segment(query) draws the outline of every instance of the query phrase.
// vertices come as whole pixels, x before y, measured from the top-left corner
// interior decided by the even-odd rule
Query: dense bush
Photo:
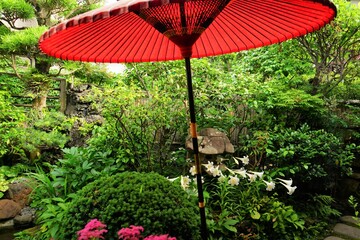
[[[337,179],[341,176],[351,172],[351,164],[354,157],[352,151],[356,145],[344,145],[339,138],[334,135],[323,130],[311,130],[308,125],[304,125],[297,130],[287,129],[283,129],[278,132],[270,134],[267,142],[266,153],[266,163],[276,168],[276,171],[294,179],[297,183],[307,187],[308,191],[320,191],[329,190],[334,187]]]
[[[185,239],[198,239],[199,223],[196,204],[187,195],[180,187],[175,185],[165,178],[155,173],[149,173],[125,172],[111,176],[103,177],[91,183],[78,192],[78,197],[71,202],[62,224],[61,229],[64,234],[63,239],[75,239],[77,231],[81,230],[86,223],[93,218],[97,218],[103,222],[106,222],[109,231],[106,236],[107,240],[115,237],[118,230],[131,225],[139,225],[143,226],[145,230],[144,235],[169,233],[172,236],[176,236],[178,240]]]

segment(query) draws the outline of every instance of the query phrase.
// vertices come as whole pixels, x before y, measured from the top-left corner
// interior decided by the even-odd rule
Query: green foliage
[[[239,186],[230,186],[227,181],[219,182],[215,179],[209,184],[205,182],[205,185],[208,197],[207,201],[208,215],[209,216],[208,225],[212,239],[220,239],[221,236],[225,239],[279,239],[300,239],[303,233],[305,222],[292,207],[285,204],[278,199],[277,195],[264,192],[264,185],[261,181],[249,182],[245,180],[240,180]]]
[[[184,106],[181,100],[170,99],[167,95],[155,92],[147,93],[140,91],[135,87],[119,86],[113,89],[108,90],[104,93],[100,92],[97,98],[100,99],[104,96],[102,104],[102,113],[107,120],[103,126],[95,128],[93,132],[93,138],[89,141],[90,146],[101,151],[106,151],[110,150],[113,157],[122,161],[124,165],[131,169],[135,169],[149,171],[155,170],[160,171],[167,165],[172,144],[178,135],[183,136],[187,126]],[[172,110],[177,109],[177,111]]]
[[[55,181],[56,181],[56,176],[47,174],[39,167],[36,168],[36,173],[29,173],[28,175],[33,181],[31,185],[33,189],[31,196],[31,206],[37,209],[37,216],[36,223],[41,226],[38,231],[30,232],[25,231],[20,235],[23,237],[30,235],[32,239],[36,239],[43,240],[48,239],[57,235],[59,230],[59,226],[61,223],[68,203],[74,196],[74,194],[68,193],[66,190],[66,183],[62,185],[57,185]]]
[[[54,165],[50,166],[51,170],[50,175],[54,178],[53,185],[58,188],[58,190],[62,189],[64,192],[61,194],[66,196],[69,193],[74,193],[89,183],[93,181],[102,175],[111,175],[122,170],[120,167],[116,165],[116,162],[113,158],[109,157],[109,152],[97,152],[90,148],[79,148],[73,147],[69,149],[63,149],[64,154],[63,159],[61,159]]]
[[[360,23],[358,19],[360,12],[360,7],[357,5],[345,0],[336,0],[335,2],[337,9],[337,17],[329,24],[320,30],[299,38],[300,45],[308,56],[309,61],[313,64],[315,70],[313,78],[309,79],[312,86],[311,92],[314,93],[321,92],[324,96],[329,96],[339,83],[350,83],[358,78],[359,74],[359,61],[356,59],[359,53]]]
[[[32,27],[34,28],[29,28],[25,30],[13,32],[2,37],[0,47],[1,51],[8,54],[13,54],[26,55],[30,53],[37,53],[38,51],[37,44],[39,39],[41,35],[46,29],[45,27]]]
[[[25,118],[25,114],[21,111],[11,106],[11,100],[9,95],[4,91],[0,91],[0,158],[6,154],[10,153],[14,150],[11,144],[11,140],[14,136],[12,133],[21,123]]]
[[[351,164],[354,157],[354,153],[355,145],[348,145],[344,146],[336,136],[323,130],[311,130],[308,125],[304,125],[297,130],[287,129],[282,129],[277,132],[271,133],[267,142],[266,153],[266,161],[265,165],[271,165],[274,170],[279,174],[293,177],[298,184],[305,184],[301,187],[306,187],[308,191],[317,191],[330,190],[334,185],[337,178],[351,172]]]
[[[31,196],[32,202],[32,206],[38,209],[37,216],[38,214],[37,222],[41,227],[35,234],[37,239],[47,239],[59,235],[59,227],[63,219],[64,213],[67,208],[68,204],[73,198],[75,193],[86,185],[104,175],[110,175],[121,170],[116,165],[115,160],[109,157],[108,153],[96,152],[88,148],[78,148],[74,147],[69,149],[63,149],[64,154],[63,159],[59,159],[54,165],[44,164],[50,169],[50,173],[45,173],[39,166],[36,173],[30,173],[29,176],[35,180],[33,184],[33,191]]]
[[[357,226],[359,226],[360,227],[359,209],[358,204],[358,199],[356,198],[352,195],[350,197],[349,195],[348,202],[349,204],[352,209],[353,209],[354,213],[354,219],[356,222]]]
[[[324,101],[318,96],[313,96],[300,89],[290,88],[283,84],[276,82],[268,82],[256,91],[256,97],[253,101],[253,108],[258,112],[258,120],[256,124],[264,129],[278,125],[286,127],[297,127],[302,123],[307,123],[310,125],[314,125],[322,121],[327,116]]]
[[[149,173],[126,172],[101,178],[89,184],[77,193],[77,198],[72,201],[65,216],[61,226],[62,233],[64,233],[63,239],[75,239],[76,232],[81,229],[90,219],[97,218],[101,221],[106,223],[109,231],[107,235],[110,239],[114,238],[119,229],[133,225],[143,226],[145,230],[143,235],[168,233],[172,236],[176,236],[178,240],[185,239],[199,239],[199,230],[197,213],[197,209],[193,199],[189,199],[185,192],[178,186],[176,186],[164,177],[154,173]]]
[[[1,111],[0,116],[0,119],[3,119],[0,125],[0,143],[2,143],[0,149],[0,157],[16,156],[18,162],[21,160],[33,164],[36,158],[40,157],[40,149],[56,149],[63,148],[68,139],[65,133],[71,128],[71,121],[66,119],[64,115],[60,113],[53,113],[49,112],[44,115],[44,118],[40,119],[29,112],[26,116],[23,111],[23,110],[15,108],[8,103],[4,98],[4,102],[0,101],[0,109],[3,107],[7,111]],[[5,115],[1,117],[1,113]]]
[[[2,0],[0,3],[0,11],[2,15],[2,18],[12,24],[18,19],[29,19],[35,16],[34,13],[33,7],[27,1],[23,0]]]
[[[341,212],[334,208],[332,206],[335,201],[333,197],[326,195],[322,195],[316,194],[316,195],[312,197],[311,201],[309,201],[308,210],[310,210],[311,214],[311,216],[322,219],[327,219],[331,217],[339,217],[341,216]]]

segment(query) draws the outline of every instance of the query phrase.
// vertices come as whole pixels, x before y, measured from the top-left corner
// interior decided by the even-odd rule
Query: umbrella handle
[[[189,57],[185,57],[186,73],[187,77],[188,95],[190,114],[190,121],[191,119],[190,127],[190,131],[192,139],[195,163],[198,194],[198,202],[199,206],[201,223],[201,227],[200,231],[202,240],[207,240],[207,230],[205,210],[205,205],[204,200],[202,183],[201,168],[201,164],[199,156],[199,151],[196,124],[195,105],[194,100],[192,83],[191,66]]]

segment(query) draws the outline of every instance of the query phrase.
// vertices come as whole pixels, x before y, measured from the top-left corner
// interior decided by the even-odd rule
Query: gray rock
[[[36,212],[34,208],[28,207],[26,207],[22,209],[19,215],[15,216],[14,221],[14,225],[17,226],[22,227],[29,226],[33,225],[35,218],[35,216]]]
[[[0,222],[0,230],[7,229],[12,229],[14,227],[14,223],[13,219],[9,219],[11,220],[1,221]]]
[[[345,240],[345,239],[338,237],[334,236],[330,236],[328,237],[327,237],[323,240]]]
[[[201,154],[210,155],[214,155],[228,153],[234,153],[234,148],[230,141],[226,135],[226,134],[216,129],[212,128],[205,128],[200,131],[198,135],[199,151]],[[193,150],[192,139],[190,136],[185,143],[187,149],[189,149]]]
[[[338,235],[347,239],[355,240],[359,240],[360,238],[360,229],[352,226],[347,225],[342,223],[337,223],[339,224],[336,224],[333,230],[334,235]]]
[[[360,219],[358,218],[356,219],[355,217],[351,216],[342,216],[340,219],[342,222],[348,225],[350,225],[356,227],[360,227],[359,224],[360,226]]]

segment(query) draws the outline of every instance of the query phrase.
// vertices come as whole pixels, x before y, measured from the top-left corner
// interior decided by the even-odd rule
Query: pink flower
[[[106,227],[106,225],[102,223],[98,220],[97,219],[93,219],[88,223],[87,223],[85,227],[81,230],[77,232],[78,236],[78,240],[89,240],[93,238],[98,239],[104,239],[104,237],[102,235],[107,232]]]
[[[128,228],[123,228],[120,230],[118,232],[119,239],[126,240],[139,240],[141,237],[141,232],[145,231],[143,230],[145,229],[141,226],[136,226],[132,225]]]
[[[143,239],[146,240],[176,240],[176,238],[174,237],[169,237],[169,236],[167,233],[166,235],[162,235],[158,236],[151,235]]]

